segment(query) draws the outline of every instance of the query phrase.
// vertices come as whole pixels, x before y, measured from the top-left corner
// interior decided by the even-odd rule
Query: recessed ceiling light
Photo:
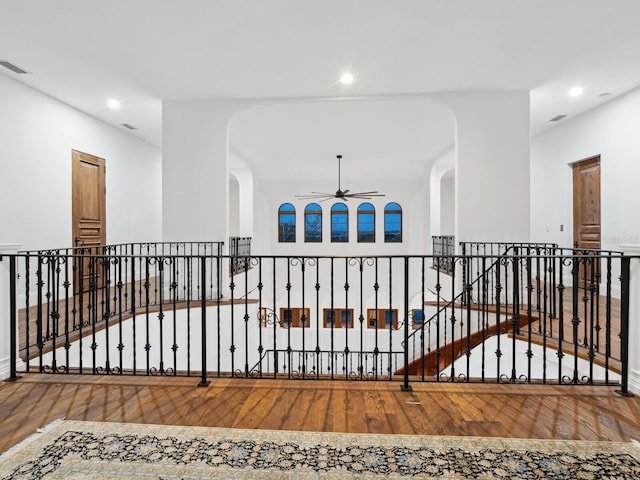
[[[575,86],[569,90],[569,95],[573,97],[575,97],[580,96],[583,92],[583,88],[579,86]]]
[[[353,75],[350,73],[346,72],[342,74],[340,78],[340,82],[345,85],[348,85],[353,83],[354,79]]]
[[[112,109],[117,109],[120,107],[120,103],[118,100],[114,99],[110,99],[107,103],[108,107],[109,107]]]

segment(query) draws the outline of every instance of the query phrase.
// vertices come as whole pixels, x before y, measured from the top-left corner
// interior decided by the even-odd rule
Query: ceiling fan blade
[[[346,196],[352,197],[357,196],[361,196],[376,197],[385,196],[385,194],[380,194],[376,191],[371,191],[373,192],[358,192],[349,194]]]
[[[295,197],[301,200],[307,200],[322,199],[326,199],[333,198],[333,195],[295,195]]]
[[[297,197],[316,197],[331,196],[335,195],[333,193],[317,192],[312,192],[308,194],[306,194],[294,195]]]

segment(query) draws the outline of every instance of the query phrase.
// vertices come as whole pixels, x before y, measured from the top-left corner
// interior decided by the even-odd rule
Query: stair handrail
[[[471,282],[463,285],[461,292],[443,306],[440,307],[429,319],[423,322],[422,326],[414,330],[407,338],[407,342],[419,332],[423,332],[425,327],[429,324],[443,312],[445,311],[453,305],[463,296],[464,296],[468,289],[474,285],[497,265],[505,258],[510,250],[516,247],[513,245],[509,245],[505,251],[497,257],[495,261],[482,272],[478,274],[477,278]],[[465,258],[469,256],[463,256],[460,258]],[[403,341],[403,347],[406,347]]]

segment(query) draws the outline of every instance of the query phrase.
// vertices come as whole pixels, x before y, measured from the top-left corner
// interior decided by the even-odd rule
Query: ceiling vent
[[[0,65],[12,71],[17,74],[27,74],[28,72],[21,68],[15,65],[8,61],[4,60],[0,60]]]
[[[122,123],[124,124],[120,124],[124,127],[130,130],[136,130],[137,128],[127,123]]]
[[[556,122],[561,120],[565,118],[568,115],[558,115],[549,120],[552,122]]]

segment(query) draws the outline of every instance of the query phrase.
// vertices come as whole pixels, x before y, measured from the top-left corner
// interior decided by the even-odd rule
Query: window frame
[[[357,211],[357,243],[375,243],[376,239],[376,211],[375,207],[372,203],[368,202],[363,202],[358,206]],[[361,239],[362,232],[361,229],[362,222],[361,221],[361,217],[366,215],[372,215],[373,220],[371,223],[373,227],[372,232],[372,240]],[[361,208],[366,205],[370,206],[371,210],[362,211]],[[366,232],[367,234],[370,232]]]
[[[331,208],[330,213],[330,219],[331,230],[330,234],[332,243],[349,243],[349,208],[345,204],[340,202],[336,202]],[[346,230],[344,239],[334,239],[334,226],[336,226],[336,222],[334,220],[335,217],[340,217],[344,216],[346,220]]]
[[[317,203],[313,202],[306,205],[304,211],[304,239],[305,243],[321,243],[323,236],[323,214],[322,207]],[[319,237],[317,240],[310,237],[308,227],[308,217],[314,215],[319,215]],[[317,206],[318,210],[311,210],[309,209],[314,206]]]
[[[384,239],[385,243],[402,243],[403,239],[403,211],[401,206],[396,202],[389,202],[384,208]],[[395,215],[399,214],[400,217],[399,222],[399,236],[397,240],[389,239],[388,235],[392,232],[388,232],[388,226],[392,223],[388,219],[388,215]],[[397,206],[397,209],[396,209],[392,206]]]
[[[281,307],[280,310],[279,325],[283,328],[310,328],[311,323],[310,312],[310,308],[294,307]],[[286,314],[287,312],[291,312],[290,321],[285,320]],[[304,326],[302,321],[304,315]]]
[[[388,325],[386,317],[387,312],[391,312],[392,316],[392,326],[393,330],[398,330],[398,308],[381,308],[377,309],[373,308],[374,309],[367,309],[367,328],[372,329],[376,329],[384,330],[388,329]]]
[[[354,309],[352,308],[344,309],[346,308],[323,308],[323,327],[326,328],[342,329],[343,328],[354,328]],[[329,314],[333,314],[331,313],[335,312],[333,326],[329,320]],[[348,314],[347,317],[349,321],[349,325],[344,326],[344,313]]]
[[[424,324],[426,317],[424,310],[418,309],[412,309],[411,314],[412,323],[412,327],[414,330],[422,328]],[[416,323],[416,314],[420,314],[422,318],[420,323]]]
[[[281,204],[278,210],[278,243],[296,243],[297,216],[296,207],[292,204],[288,202]],[[281,218],[285,216],[292,216],[294,222],[290,222],[293,227],[293,234],[291,240],[286,240],[286,237],[285,237],[281,227],[287,223],[283,222]],[[289,206],[293,209],[291,210],[283,210],[283,207]]]

